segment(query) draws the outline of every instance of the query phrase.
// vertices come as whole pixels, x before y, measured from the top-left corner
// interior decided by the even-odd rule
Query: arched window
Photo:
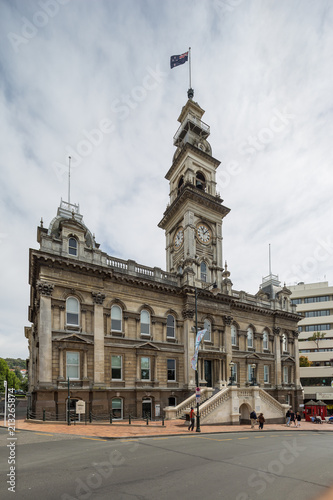
[[[167,337],[170,338],[175,338],[175,318],[171,315],[169,314],[167,317]]]
[[[123,400],[120,398],[113,398],[112,401],[112,418],[117,419],[122,419],[123,417]]]
[[[180,194],[181,190],[182,189],[184,184],[184,180],[183,176],[181,176],[178,183],[178,195]]]
[[[206,181],[204,176],[201,172],[197,172],[196,177],[196,187],[204,191],[206,190]]]
[[[263,334],[263,348],[264,350],[268,350],[269,348],[268,332],[266,331],[264,331]]]
[[[207,319],[205,319],[204,322],[204,329],[208,330],[207,331],[204,336],[204,341],[211,341],[211,322]]]
[[[72,326],[79,326],[79,302],[76,298],[72,297],[68,297],[66,301],[66,324]]]
[[[68,241],[68,253],[71,255],[77,256],[77,252],[78,248],[77,240],[75,238],[71,237],[70,237]]]
[[[140,315],[141,335],[150,335],[150,315],[148,311],[146,310],[142,310]]]
[[[250,327],[248,327],[247,330],[247,347],[249,348],[253,348],[253,329]]]
[[[237,330],[236,325],[232,324],[231,327],[231,344],[234,346],[238,345],[237,344]]]
[[[285,334],[284,335],[283,333],[282,338],[283,351],[286,352],[288,351],[288,347],[287,338]]]
[[[117,305],[113,305],[111,308],[111,330],[114,331],[121,332],[122,330],[122,309]]]
[[[200,269],[200,279],[205,282],[207,281],[207,266],[205,262],[201,262]]]

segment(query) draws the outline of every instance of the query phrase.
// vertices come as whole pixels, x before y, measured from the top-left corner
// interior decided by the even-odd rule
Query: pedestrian
[[[286,414],[286,420],[287,418],[286,425],[288,426],[290,425],[290,421],[291,413],[289,408]]]
[[[251,427],[252,428],[254,428],[257,420],[257,416],[255,410],[254,410],[250,413]]]
[[[265,419],[262,412],[261,414],[260,412],[259,418],[258,416],[259,425],[259,429],[263,429],[265,421]]]
[[[192,406],[190,412],[189,416],[190,420],[190,424],[188,428],[189,432],[190,430],[192,431],[194,430],[195,418],[195,413],[193,408]]]
[[[293,410],[291,410],[290,413],[290,424],[294,423],[295,426],[295,414]]]
[[[297,427],[300,427],[301,425],[301,414],[298,412],[297,411],[296,417],[297,423]]]

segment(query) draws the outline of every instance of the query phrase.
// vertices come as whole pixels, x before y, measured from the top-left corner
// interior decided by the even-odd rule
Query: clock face
[[[200,224],[197,228],[197,235],[200,241],[204,243],[208,243],[209,242],[211,238],[211,234],[209,228],[204,224]]]
[[[182,245],[184,237],[183,229],[181,228],[179,229],[178,229],[174,238],[174,246],[177,250]]]

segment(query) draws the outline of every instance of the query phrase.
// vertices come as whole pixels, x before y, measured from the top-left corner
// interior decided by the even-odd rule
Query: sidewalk
[[[166,420],[163,427],[161,422],[149,422],[149,426],[142,422],[129,425],[127,421],[124,421],[111,424],[106,422],[88,424],[80,423],[71,424],[46,422],[30,420],[16,420],[16,430],[26,430],[58,434],[68,434],[72,435],[104,438],[108,439],[164,436],[177,435],[195,435],[198,433],[188,431],[188,423],[184,423],[184,420]],[[253,432],[260,432],[285,431],[297,433],[307,431],[329,431],[333,432],[333,424],[324,423],[318,424],[302,421],[300,428],[288,427],[284,424],[265,424],[263,431],[259,431],[258,426],[251,430],[250,425],[201,425],[201,434],[206,434],[250,431]]]

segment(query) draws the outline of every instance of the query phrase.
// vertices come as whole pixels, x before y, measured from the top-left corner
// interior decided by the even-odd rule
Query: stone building
[[[29,343],[29,377],[32,411],[39,417],[43,409],[55,418],[63,418],[69,390],[71,400],[85,400],[87,412],[100,416],[112,414],[114,418],[149,415],[153,418],[165,413],[177,417],[195,398],[195,372],[191,366],[197,328],[207,330],[199,351],[198,375],[204,399],[210,396],[215,405],[206,414],[206,420],[234,422],[247,418],[252,407],[263,411],[273,422],[283,418],[286,403],[298,407],[301,396],[298,362],[298,316],[290,300],[290,292],[285,288],[271,286],[269,278],[255,296],[234,289],[222,255],[222,221],[229,211],[216,190],[216,170],[221,162],[213,157],[209,141],[210,127],[201,120],[204,112],[190,95],[178,119],[180,125],[174,137],[175,153],[166,177],[170,184],[170,200],[159,224],[166,234],[166,271],[109,256],[102,251],[84,222],[78,206],[62,201],[56,216],[47,229],[41,224],[37,232],[38,250],[30,249],[29,280],[31,291],[29,318],[32,325],[24,330]]]

